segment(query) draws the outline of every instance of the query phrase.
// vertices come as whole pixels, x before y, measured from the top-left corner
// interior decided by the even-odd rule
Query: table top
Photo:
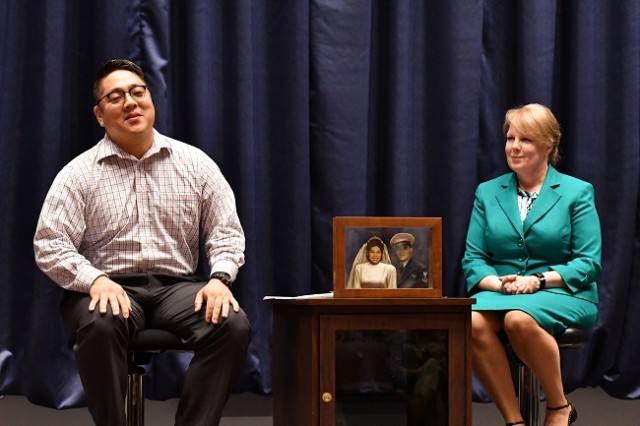
[[[295,305],[318,306],[354,306],[358,305],[377,306],[399,305],[404,306],[415,306],[419,305],[434,306],[465,306],[475,304],[475,299],[471,298],[452,298],[448,297],[426,298],[416,298],[378,297],[380,298],[361,297],[355,298],[333,297],[332,293],[324,293],[326,294],[306,295],[295,297],[288,297],[268,296],[263,299],[277,305]]]

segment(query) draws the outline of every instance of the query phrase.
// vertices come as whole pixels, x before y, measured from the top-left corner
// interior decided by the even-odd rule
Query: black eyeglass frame
[[[111,91],[100,98],[95,102],[96,107],[103,99],[107,98],[115,93],[121,93],[124,100],[127,94],[133,99],[140,99],[144,98],[148,89],[146,85],[142,84],[133,84],[128,90],[124,90],[119,88]],[[134,89],[144,88],[144,92],[140,98],[137,98],[131,93]]]

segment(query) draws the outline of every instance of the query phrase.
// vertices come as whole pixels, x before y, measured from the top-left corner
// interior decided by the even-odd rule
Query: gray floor
[[[612,398],[599,388],[586,388],[573,391],[568,397],[578,409],[579,419],[576,424],[581,426],[640,425],[640,400],[623,400]],[[21,396],[5,396],[0,402],[0,426],[35,426],[39,425],[56,426],[84,426],[93,424],[86,409],[55,410],[33,405]],[[271,414],[272,410],[270,397],[247,393],[233,396],[227,405],[221,426],[272,426]],[[146,401],[146,424],[154,426],[169,426],[173,424],[172,419],[178,400],[163,401]],[[495,426],[503,423],[493,404],[473,403],[473,426]]]

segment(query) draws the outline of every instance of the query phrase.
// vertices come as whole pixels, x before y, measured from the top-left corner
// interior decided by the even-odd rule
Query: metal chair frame
[[[145,329],[138,332],[135,339],[128,352],[128,380],[127,395],[125,404],[126,420],[126,426],[144,426],[144,405],[145,401],[144,394],[144,381],[145,369],[141,366],[149,363],[152,354],[169,351],[188,351],[181,339],[169,331],[154,329]]]

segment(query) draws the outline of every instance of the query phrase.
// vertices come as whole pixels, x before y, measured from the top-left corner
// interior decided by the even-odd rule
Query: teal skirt
[[[479,311],[502,311],[519,310],[527,313],[533,317],[543,329],[553,335],[560,333],[570,326],[578,327],[587,330],[591,329],[596,323],[598,316],[597,304],[578,297],[573,296],[565,290],[557,289],[539,291],[531,294],[508,295],[492,291],[481,291],[470,296],[476,299],[476,303],[472,305],[472,310]]]

